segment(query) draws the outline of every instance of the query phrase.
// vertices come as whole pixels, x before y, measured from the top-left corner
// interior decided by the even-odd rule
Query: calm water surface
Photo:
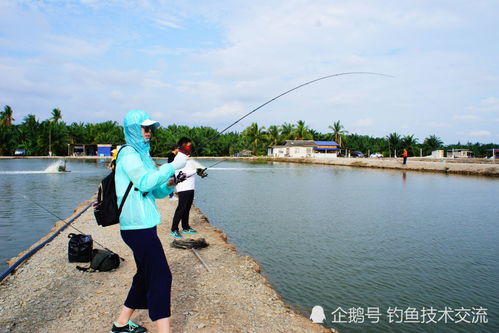
[[[253,164],[237,162],[224,162],[209,170],[209,177],[197,180],[196,203],[216,226],[224,230],[240,252],[256,258],[273,287],[282,295],[285,301],[308,316],[313,306],[322,305],[326,314],[325,324],[345,332],[498,332],[499,281],[499,180],[488,178],[449,176],[439,174],[409,173],[341,167],[328,167],[277,163]],[[47,233],[55,218],[15,194],[19,192],[27,194],[61,217],[69,216],[78,203],[89,198],[106,171],[104,163],[73,161],[67,166],[73,171],[67,174],[44,174],[31,172],[44,170],[51,162],[44,160],[0,160],[0,252],[2,261],[16,254]],[[424,307],[442,311],[447,307],[454,309],[465,308],[471,311],[460,311],[467,321],[472,319],[471,308],[486,307],[488,324],[443,323],[417,324],[389,323],[387,311],[415,308],[420,316]],[[346,313],[343,318],[348,322],[350,309],[367,312],[368,307],[380,310],[379,322],[375,323],[363,313],[355,318],[363,323],[331,323],[335,318],[331,313],[341,307]],[[208,166],[215,162],[204,160],[203,164]],[[435,318],[437,322],[443,313],[437,313]]]
[[[33,200],[57,216],[64,219],[70,216],[78,204],[89,199],[95,193],[102,178],[109,172],[106,168],[107,163],[96,161],[68,160],[67,165],[68,173],[52,173],[43,171],[58,161],[43,159],[17,159],[15,160],[0,160],[0,271],[2,272],[8,267],[4,262],[15,256],[21,251],[29,247],[50,231],[57,219],[39,207],[29,201]],[[27,196],[29,200],[25,199],[23,195]]]
[[[207,179],[198,182],[196,203],[216,226],[224,230],[240,251],[257,259],[270,282],[289,304],[309,315],[313,306],[320,305],[325,309],[327,325],[345,332],[498,332],[499,280],[499,181],[495,179],[422,173],[409,173],[342,167],[329,167],[288,164],[250,164],[226,162],[216,166]],[[487,307],[488,325],[455,323],[405,324],[387,323],[390,306],[393,310],[415,308],[421,317],[422,309],[432,307],[436,310]],[[348,313],[350,308],[361,308],[364,312],[364,323],[332,324],[332,312],[340,308]],[[368,307],[380,308],[379,323],[371,323],[365,315]],[[472,320],[472,312],[458,311],[468,320]],[[412,318],[409,309],[403,321]],[[435,322],[444,314],[438,313]]]

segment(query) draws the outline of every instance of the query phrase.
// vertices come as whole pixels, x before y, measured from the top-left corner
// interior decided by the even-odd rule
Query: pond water
[[[215,166],[207,179],[198,182],[196,202],[213,224],[223,230],[242,253],[252,256],[261,264],[263,273],[285,301],[309,317],[312,306],[321,305],[325,312],[325,325],[347,332],[498,332],[499,260],[499,179],[453,176],[438,174],[375,170],[370,169],[289,164],[251,164],[228,161]],[[484,319],[483,311],[487,313],[488,324],[471,323]]]
[[[242,254],[250,255],[260,263],[264,275],[288,304],[309,317],[312,307],[319,305],[325,312],[324,325],[346,332],[498,332],[499,260],[499,180],[490,178],[451,176],[438,174],[276,163],[255,164],[227,161],[208,170],[209,177],[197,180],[195,204],[208,216],[212,224],[224,231]],[[50,230],[56,219],[18,194],[25,194],[58,216],[67,218],[79,202],[90,198],[106,171],[104,163],[89,161],[68,161],[69,174],[52,174],[41,172],[54,162],[47,160],[0,160],[0,258],[2,262],[29,246]],[[201,160],[207,167],[217,161]]]
[[[59,161],[44,159],[15,159],[11,160],[0,160],[0,272],[8,268],[5,261],[15,256],[21,251],[26,249],[49,232],[57,220],[56,216],[64,219],[70,216],[75,208],[83,201],[88,200],[96,192],[98,185],[104,176],[110,171],[106,169],[107,162],[96,160],[89,161],[83,160],[68,160],[66,168],[72,172],[60,173],[55,172]],[[42,209],[37,204],[42,206],[54,215]]]

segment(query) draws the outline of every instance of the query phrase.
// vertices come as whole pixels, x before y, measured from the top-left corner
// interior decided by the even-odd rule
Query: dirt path
[[[177,202],[166,200],[158,200],[163,220],[159,232],[173,275],[172,315],[174,332],[267,332],[331,332],[288,309],[259,272],[259,266],[252,258],[238,255],[232,245],[226,242],[226,236],[211,225],[203,214],[195,207],[191,212],[191,225],[200,232],[198,237],[204,237],[211,245],[199,252],[210,268],[210,272],[206,271],[192,251],[170,248],[171,238],[167,235],[172,214]],[[116,271],[101,273],[88,273],[77,271],[76,264],[67,262],[67,235],[75,230],[68,228],[19,268],[17,272],[9,277],[0,284],[0,333],[17,332],[108,332],[127,294],[135,268],[131,252],[121,239],[118,226],[103,228],[96,225],[91,208],[74,222],[75,226],[127,259]],[[150,321],[147,311],[141,310],[134,316],[133,320],[146,326],[150,332],[155,332],[155,327]],[[86,201],[76,211],[86,206]]]
[[[395,159],[395,158],[333,158],[325,159],[311,158],[291,158],[257,157],[241,159],[241,160],[252,161],[264,161],[294,163],[340,166],[361,167],[407,171],[431,172],[462,175],[468,175],[492,177],[499,177],[499,163],[494,163],[476,159],[451,159],[429,160],[418,158],[409,158],[406,165],[402,165],[402,158]]]

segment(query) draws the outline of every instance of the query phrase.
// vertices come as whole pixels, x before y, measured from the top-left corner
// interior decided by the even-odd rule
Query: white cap
[[[155,121],[151,119],[148,119],[144,120],[141,124],[141,126],[154,126],[154,128],[158,128],[160,125],[161,124],[157,121]]]

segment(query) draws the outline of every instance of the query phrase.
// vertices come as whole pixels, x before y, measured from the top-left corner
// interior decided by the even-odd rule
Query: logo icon
[[[317,305],[313,307],[312,310],[310,317],[313,323],[320,323],[322,324],[326,318],[325,313],[324,315],[324,310],[321,306]]]

